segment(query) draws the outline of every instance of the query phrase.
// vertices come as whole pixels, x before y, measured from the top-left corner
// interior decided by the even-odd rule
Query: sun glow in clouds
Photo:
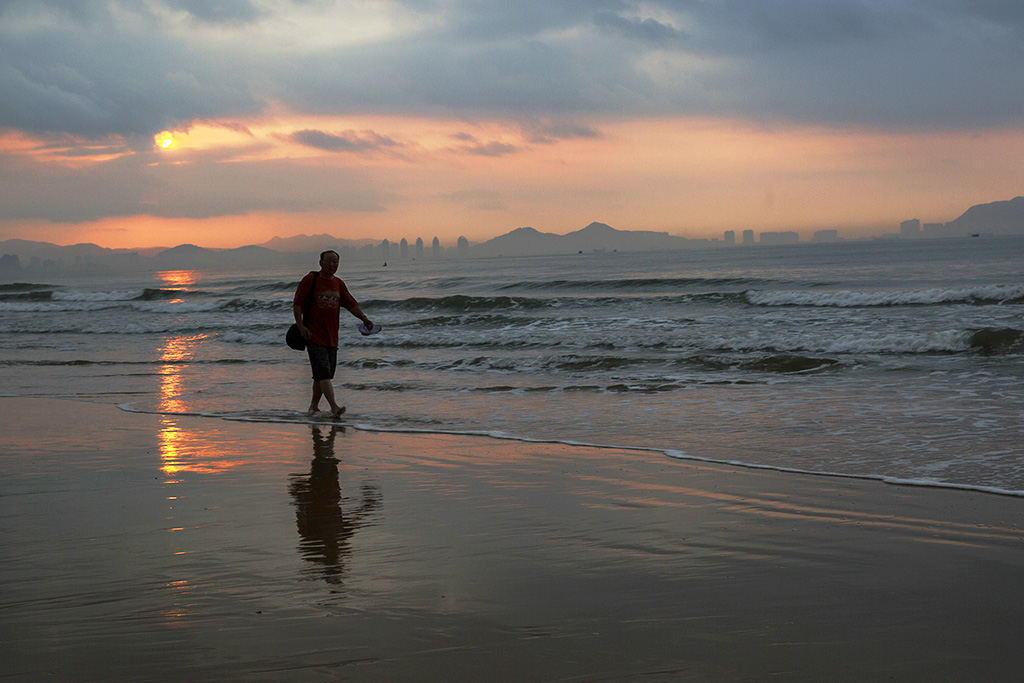
[[[162,149],[167,149],[173,146],[175,142],[172,132],[165,131],[158,134],[154,137],[155,144]]]

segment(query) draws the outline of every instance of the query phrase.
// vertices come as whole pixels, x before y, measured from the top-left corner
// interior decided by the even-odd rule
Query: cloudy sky
[[[207,246],[235,246],[281,236],[326,232],[348,238],[486,239],[524,225],[562,234],[598,220],[622,229],[661,230],[692,237],[719,236],[723,230],[839,229],[847,236],[896,230],[899,220],[950,221],[971,205],[1024,195],[1024,4],[1018,0],[265,0],[0,0],[0,237],[133,247],[195,243]]]

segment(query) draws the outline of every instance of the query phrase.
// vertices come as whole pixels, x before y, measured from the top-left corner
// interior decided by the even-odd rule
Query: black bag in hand
[[[288,329],[285,338],[287,346],[292,349],[301,351],[305,350],[307,343],[305,339],[300,332],[297,324],[293,323]]]

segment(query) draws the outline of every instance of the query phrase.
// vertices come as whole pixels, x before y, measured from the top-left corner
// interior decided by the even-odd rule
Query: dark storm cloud
[[[617,33],[628,39],[657,44],[667,44],[678,41],[684,36],[680,30],[652,19],[628,19],[611,12],[605,12],[595,15],[594,22],[598,27],[613,33]]]
[[[519,125],[530,142],[541,144],[551,144],[560,140],[583,139],[592,139],[601,137],[600,132],[594,128],[586,125],[570,121],[553,121],[531,120],[529,121],[520,121]]]
[[[1024,28],[1024,4],[1017,0],[979,0],[975,2],[962,2],[954,0],[936,3],[951,14],[962,14],[966,16],[975,16],[1000,25],[1015,27],[1019,32]]]
[[[623,109],[622,94],[629,92],[628,100],[636,98],[637,78],[627,61],[591,46],[576,50],[572,44],[534,40],[452,43],[449,35],[427,34],[405,40],[400,46],[385,44],[307,56],[299,67],[292,63],[274,71],[274,81],[285,90],[273,96],[297,102],[302,108],[319,113],[341,112],[361,113],[382,111],[410,115],[465,115],[510,118],[521,115],[548,114],[569,115],[578,112],[593,114]]]
[[[98,140],[88,143],[84,143],[80,140],[67,136],[65,140],[55,139],[47,144],[38,145],[35,149],[45,154],[66,157],[107,157],[120,156],[132,152],[133,148],[130,140],[126,140],[118,136],[112,136],[106,140]]]
[[[442,11],[447,21],[433,32],[444,39],[458,41],[457,44],[514,40],[533,40],[561,31],[573,29],[591,24],[596,14],[626,10],[634,3],[620,0],[588,0],[584,2],[565,1],[523,0],[513,3],[506,0],[457,0],[453,2],[424,4],[423,8],[427,10]]]
[[[91,138],[109,135],[149,135],[184,122],[227,115],[238,116],[257,112],[264,104],[244,84],[226,56],[186,47],[179,41],[166,36],[144,16],[139,19],[148,30],[132,32],[116,28],[108,17],[104,18],[88,3],[54,3],[74,21],[57,21],[24,27],[18,10],[31,3],[19,2],[0,13],[0,126],[37,133],[64,132]]]
[[[245,163],[223,163],[227,160],[214,154],[194,154],[187,164],[153,164],[154,155],[142,153],[82,169],[71,169],[40,164],[22,157],[0,155],[0,185],[8,195],[19,197],[17,202],[0,202],[0,220],[41,219],[59,222],[78,222],[112,216],[149,215],[168,218],[190,218],[197,219],[262,211],[304,211],[333,210],[367,212],[382,211],[391,198],[376,190],[356,172],[345,169],[335,169],[288,160],[274,160]]]
[[[16,19],[27,14],[38,16],[41,12],[87,25],[106,22],[111,17],[112,5],[120,4],[131,8],[134,13],[155,19],[160,9],[164,8],[185,12],[203,22],[233,24],[250,22],[264,14],[252,0],[165,0],[153,3],[135,2],[112,3],[107,0],[0,0],[0,15]]]
[[[911,129],[930,128],[967,129],[1024,122],[1024,46],[1017,23],[1021,10],[1011,11],[1002,3],[951,2],[947,0],[892,3],[868,0],[825,3],[808,0],[770,0],[759,3],[729,1],[718,3],[678,2],[702,30],[693,32],[693,53],[722,59],[726,67],[706,82],[711,86],[703,92],[700,107],[721,115],[836,126],[853,125]]]
[[[339,134],[330,133],[317,130],[308,129],[294,132],[287,137],[298,144],[331,152],[354,152],[358,153],[373,152],[400,146],[398,142],[386,136],[380,135],[372,131],[365,131],[361,133],[349,131]]]
[[[211,23],[239,24],[252,22],[263,14],[250,0],[165,0],[168,7],[184,10],[199,20]]]
[[[317,112],[346,111],[437,115],[534,116],[711,116],[832,126],[878,126],[888,128],[973,128],[1024,122],[1024,42],[1021,38],[1022,9],[1009,2],[842,0],[831,2],[816,0],[653,0],[645,2],[558,3],[527,1],[514,4],[483,1],[445,4],[445,21],[393,42],[309,54],[297,69],[293,63],[273,79],[284,89],[280,97]],[[417,10],[429,14],[432,5],[419,2]]]
[[[740,0],[724,0],[714,3],[684,0],[673,4],[700,28],[687,37],[702,52],[725,55],[739,55],[752,52],[762,54],[776,50],[805,49],[824,44],[870,42],[892,31],[902,31],[913,27],[907,25],[912,15],[914,2],[897,3],[868,0],[845,0],[838,2],[823,2],[819,0],[763,0],[759,3]]]
[[[252,116],[274,101],[300,112],[347,115],[381,114],[586,121],[589,117],[708,116],[838,126],[974,128],[1024,122],[1024,4],[1014,0],[716,0],[597,0],[590,2],[553,2],[549,0],[381,0],[377,5],[410,21],[393,35],[340,44],[296,34],[282,54],[277,43],[259,39],[268,25],[280,33],[298,9],[332,10],[334,3],[172,0],[137,3],[16,0],[0,4],[0,126],[41,133],[145,135],[198,120]],[[215,28],[221,41],[173,28],[167,22]]]
[[[453,148],[453,151],[479,156],[494,157],[503,156],[514,153],[520,150],[518,146],[497,141],[483,142],[479,140],[474,136],[468,133],[460,132],[450,136],[463,144]]]
[[[493,141],[492,142],[472,144],[462,146],[459,150],[473,155],[491,157],[497,157],[515,153],[519,151],[519,147],[510,144]]]

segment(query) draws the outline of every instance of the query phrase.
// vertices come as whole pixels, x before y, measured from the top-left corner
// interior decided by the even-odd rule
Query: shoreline
[[[801,680],[1009,680],[1024,664],[1017,642],[1024,627],[1018,596],[1024,561],[1024,507],[1015,497],[940,488],[900,487],[869,480],[802,475],[667,458],[652,459],[644,451],[439,434],[381,432],[326,425],[259,423],[124,411],[106,403],[0,398],[0,519],[6,556],[0,567],[0,660],[4,674],[31,680],[406,680]]]
[[[885,484],[891,486],[945,489],[1024,499],[1024,490],[1008,489],[1002,487],[924,479],[912,479],[879,474],[859,474],[754,463],[745,461],[721,459],[693,455],[677,449],[639,446],[631,447],[563,439],[549,439],[486,431],[380,427],[363,423],[349,424],[346,419],[336,422],[316,420],[312,418],[268,418],[198,412],[170,413],[131,408],[128,404],[117,404],[117,408],[125,412],[138,414],[191,417],[268,425],[285,424],[329,426],[333,424],[343,424],[350,428],[369,433],[396,434],[413,434],[481,438],[524,443],[559,445],[582,448],[629,452],[655,453],[676,460],[710,464],[739,469],[762,470],[793,475],[828,478],[849,479]]]

